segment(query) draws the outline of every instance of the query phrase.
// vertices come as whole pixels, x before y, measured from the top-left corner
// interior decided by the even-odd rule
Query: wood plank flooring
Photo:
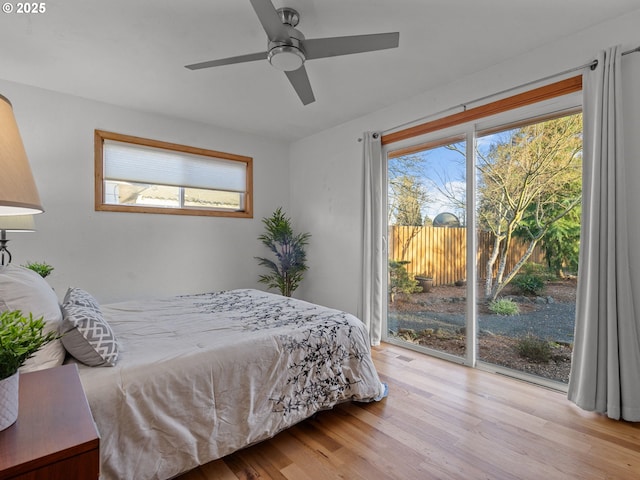
[[[349,403],[318,414],[264,442],[205,465],[178,478],[182,480],[215,480],[260,479],[317,480],[338,479],[361,480],[388,479],[521,479],[525,480],[584,479],[640,479],[640,424],[613,421],[603,416],[583,411],[568,401],[563,394],[506,377],[461,366],[387,344],[373,349],[373,357],[381,379],[389,384],[390,394],[384,401],[369,404]]]

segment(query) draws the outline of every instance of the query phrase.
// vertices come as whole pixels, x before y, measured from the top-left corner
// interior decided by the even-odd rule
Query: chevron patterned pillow
[[[91,294],[84,290],[80,288],[74,287],[70,287],[67,291],[63,300],[63,304],[69,305],[82,306],[87,307],[96,311],[96,312],[100,312],[100,307],[98,302]]]
[[[118,356],[118,344],[112,329],[104,319],[101,311],[91,307],[69,303],[63,303],[62,307],[63,313],[63,319],[60,331],[65,349],[76,359],[89,366],[115,366]]]

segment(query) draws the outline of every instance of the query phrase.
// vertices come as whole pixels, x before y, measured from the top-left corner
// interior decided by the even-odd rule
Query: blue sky
[[[464,157],[458,152],[442,146],[421,151],[410,155],[421,158],[422,162],[421,170],[418,174],[422,179],[430,200],[429,204],[424,207],[422,213],[423,217],[427,216],[433,220],[438,213],[448,212],[456,214],[463,221],[462,214],[454,207],[449,199],[441,191],[452,191],[457,192],[457,198],[464,202],[466,187],[466,167],[464,163]],[[491,145],[510,137],[512,130],[507,130],[489,135],[478,137],[476,141],[476,150],[486,153]],[[464,152],[466,143],[464,140],[450,145],[456,145],[457,149]],[[392,158],[389,162],[400,161],[404,157]]]
[[[411,155],[422,159],[420,175],[430,200],[421,213],[433,220],[437,214],[444,212],[457,213],[448,198],[440,190],[453,190],[463,192],[466,187],[465,180],[465,167],[461,154],[450,150],[443,146],[415,153]],[[391,159],[390,162],[400,162],[402,157]],[[459,147],[464,150],[465,142],[459,142]],[[465,198],[461,192],[459,198]]]

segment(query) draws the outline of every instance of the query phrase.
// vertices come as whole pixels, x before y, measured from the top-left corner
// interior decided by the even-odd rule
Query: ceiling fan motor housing
[[[285,7],[277,9],[277,13],[280,17],[284,25],[289,25],[294,28],[299,22],[300,18],[299,14],[295,9],[289,7]]]
[[[289,38],[280,40],[280,39],[269,41],[268,46],[268,61],[277,69],[283,71],[293,71],[299,69],[304,63],[306,59],[305,53],[301,43],[305,38],[303,34],[292,25],[296,25],[299,18],[298,14],[294,9],[279,9],[279,13],[284,10],[293,12],[294,24],[284,21],[290,17],[281,15],[284,23],[287,27]]]

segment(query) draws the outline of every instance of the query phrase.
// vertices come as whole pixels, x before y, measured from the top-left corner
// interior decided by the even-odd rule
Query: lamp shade
[[[29,163],[14,115],[12,105],[6,97],[0,95],[0,215],[19,215],[41,213],[43,210]]]
[[[30,232],[35,231],[35,224],[34,220],[33,215],[10,215],[8,216],[0,216],[0,230],[15,232]]]

